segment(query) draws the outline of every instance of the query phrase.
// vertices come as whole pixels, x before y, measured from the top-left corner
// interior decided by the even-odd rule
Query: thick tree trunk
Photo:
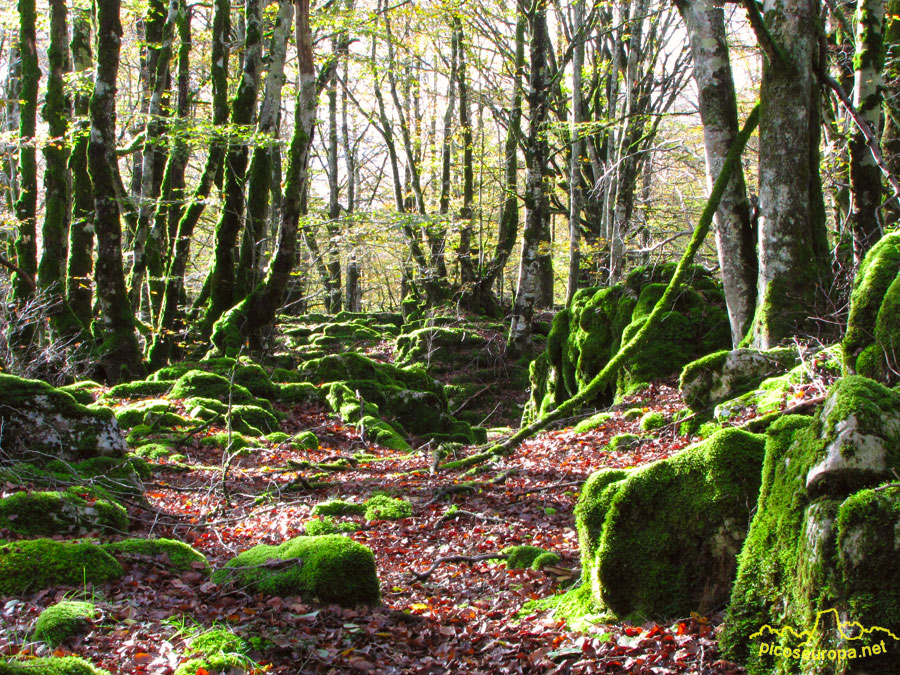
[[[760,203],[758,298],[753,334],[753,345],[766,350],[801,330],[809,317],[815,313],[817,284],[827,250],[824,225],[824,207],[818,170],[820,121],[818,112],[821,95],[817,77],[820,56],[817,29],[819,3],[812,0],[765,0],[765,20],[771,36],[762,35],[761,41],[767,53],[760,93],[761,104],[759,165]]]
[[[70,213],[70,201],[69,182],[66,174],[68,154],[66,137],[71,109],[64,91],[64,78],[71,69],[68,54],[67,10],[64,0],[50,0],[50,41],[48,49],[48,79],[42,115],[48,126],[49,142],[44,146],[45,168],[44,178],[45,216],[42,230],[43,248],[38,273],[39,286],[53,295],[60,303],[64,302],[66,255]]]
[[[279,7],[269,49],[269,66],[257,126],[257,143],[253,149],[248,172],[247,211],[238,267],[237,290],[239,296],[243,297],[250,293],[263,278],[263,248],[269,212],[269,197],[272,190],[273,155],[277,143],[279,114],[287,45],[293,19],[293,0],[280,0]]]
[[[94,324],[95,339],[100,343],[98,359],[107,381],[112,383],[140,377],[144,370],[135,330],[134,317],[126,289],[122,259],[120,214],[116,194],[114,165],[117,161],[115,151],[115,128],[116,120],[115,101],[122,29],[119,16],[120,0],[96,0],[97,56],[93,94],[90,101],[91,131],[88,152],[89,169],[93,185],[95,212],[95,227],[98,245],[95,281],[101,319]]]
[[[309,22],[309,0],[296,0],[296,41],[298,46],[299,78],[296,100],[294,128],[289,148],[281,220],[275,251],[264,281],[246,298],[222,317],[216,324],[212,338],[215,348],[221,353],[236,355],[248,337],[258,338],[274,321],[282,300],[296,257],[296,240],[301,209],[301,200],[307,183],[309,153],[315,128],[317,101],[317,90]]]
[[[861,118],[865,120],[878,138],[881,125],[884,59],[883,29],[885,9],[883,0],[858,0],[856,15],[856,34],[855,39],[853,103]],[[851,191],[853,198],[852,222],[854,261],[859,264],[869,249],[880,237],[883,230],[881,221],[882,181],[881,172],[867,145],[865,136],[861,130],[855,126],[849,143]]]
[[[35,0],[18,0],[19,22],[19,38],[18,49],[21,61],[19,125],[19,139],[20,147],[18,161],[19,193],[15,205],[15,215],[18,222],[18,234],[14,245],[18,268],[27,275],[29,280],[17,273],[13,291],[15,299],[25,299],[32,296],[37,269],[36,219],[37,201],[37,176],[36,153],[34,141],[36,129],[38,87],[40,76],[38,60],[35,23],[36,19]]]
[[[210,193],[220,169],[225,152],[225,143],[218,130],[227,123],[228,115],[227,80],[229,55],[228,44],[230,29],[230,0],[216,0],[212,28],[211,75],[213,94],[213,124],[215,128],[206,162],[199,181],[177,226],[177,233],[172,242],[163,300],[156,332],[149,356],[151,369],[156,370],[168,362],[176,329],[176,323],[193,232],[205,208],[205,201]]]
[[[201,319],[200,332],[201,337],[209,336],[213,324],[235,301],[235,268],[234,251],[242,223],[244,211],[244,182],[248,160],[248,148],[245,138],[231,140],[225,162],[225,176],[224,201],[220,218],[215,231],[214,257],[207,283],[209,294],[208,303]],[[261,0],[245,0],[246,35],[244,44],[242,77],[232,103],[231,124],[243,135],[253,120],[259,86],[262,47],[261,20]]]
[[[545,271],[550,262],[549,241],[549,204],[544,176],[547,169],[548,151],[547,129],[549,76],[547,58],[549,43],[546,15],[547,0],[536,0],[530,20],[531,24],[529,106],[531,115],[527,144],[528,164],[524,199],[527,210],[517,288],[507,345],[510,351],[517,354],[529,354],[531,350],[532,321],[535,307],[539,305],[545,281]]]
[[[94,206],[93,191],[88,171],[87,152],[90,132],[89,111],[90,93],[84,93],[83,87],[90,89],[90,71],[92,67],[91,32],[90,13],[86,10],[75,10],[72,23],[71,53],[78,85],[74,99],[75,122],[69,166],[72,184],[72,212],[69,233],[66,285],[67,300],[71,309],[85,327],[89,327],[92,317],[92,287],[94,229],[93,210]]]
[[[699,108],[703,126],[708,191],[720,172],[728,152],[738,134],[737,106],[724,25],[724,11],[711,0],[680,0],[676,3],[689,35],[694,67],[693,71],[699,94]],[[757,265],[754,237],[750,221],[750,209],[742,170],[735,170],[723,194],[715,218],[715,237],[733,343],[736,347],[749,331],[755,309]]]

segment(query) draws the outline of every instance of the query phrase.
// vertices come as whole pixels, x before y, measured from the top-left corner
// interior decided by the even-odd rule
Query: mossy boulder
[[[412,505],[406,500],[393,498],[386,495],[376,495],[366,501],[364,514],[367,520],[397,520],[410,517],[412,516]]]
[[[641,416],[639,426],[642,431],[653,431],[666,425],[667,419],[665,413],[658,411],[649,411]]]
[[[729,658],[745,664],[752,675],[775,673],[819,673],[823,662],[774,656],[773,647],[823,650],[856,648],[858,656],[868,645],[868,658],[831,660],[832,673],[896,673],[896,651],[900,646],[891,639],[887,655],[872,654],[872,645],[887,636],[879,632],[859,634],[859,628],[881,627],[900,637],[900,589],[891,581],[900,577],[897,533],[900,529],[900,490],[878,488],[900,471],[900,394],[861,376],[849,376],[833,385],[820,413],[816,417],[784,416],[768,427],[761,493],[741,557],[721,642]],[[801,631],[811,631],[803,646],[794,637]],[[837,628],[836,621],[845,624],[850,641]],[[762,630],[766,624],[780,631],[778,636]]]
[[[609,287],[581,289],[575,294],[569,307],[555,315],[547,341],[546,366],[532,368],[532,399],[526,409],[525,422],[529,422],[537,415],[564,402],[586,387],[616,353],[621,345],[640,330],[665,288],[674,271],[674,265],[666,265],[636,269],[622,282]],[[730,331],[723,295],[709,272],[698,266],[693,268],[686,287],[678,296],[674,306],[662,316],[659,325],[645,346],[630,359],[591,403],[600,407],[610,404],[615,398],[635,391],[651,381],[678,373],[683,366],[699,357],[731,346]]]
[[[97,497],[88,489],[71,487],[64,491],[17,492],[0,500],[0,526],[25,536],[40,536],[56,534],[80,534],[93,531],[128,532],[129,520],[124,508],[118,504]]]
[[[798,357],[797,352],[790,348],[776,348],[765,351],[750,349],[723,350],[703,357],[686,365],[681,374],[679,386],[684,403],[694,411],[703,411],[754,389],[765,379],[788,372],[797,365]]]
[[[110,675],[108,671],[95,667],[89,662],[79,657],[73,656],[60,657],[62,658],[50,657],[35,658],[22,661],[16,660],[0,661],[0,675]]]
[[[53,457],[75,462],[95,456],[123,456],[128,449],[111,409],[98,406],[89,407],[79,403],[69,394],[42,381],[25,379],[0,373],[0,419],[3,423],[3,451],[12,461],[29,461],[44,462]]]
[[[113,387],[109,390],[105,396],[109,398],[120,399],[130,399],[161,396],[165,394],[170,390],[174,383],[172,380],[139,380],[120,384]]]
[[[85,584],[102,584],[122,576],[124,572],[120,564],[109,554],[96,545],[88,542],[66,542],[47,539],[36,539],[0,544],[0,595],[17,596],[59,586],[69,586],[83,588]]]
[[[178,363],[160,369],[149,378],[153,380],[177,380],[192,371],[202,371],[222,376],[228,381],[232,380],[248,390],[253,396],[270,400],[278,396],[278,388],[264,368],[258,364],[245,359],[237,360],[226,357],[218,357],[199,361]]]
[[[722,604],[729,595],[739,552],[759,489],[764,443],[763,437],[730,428],[672,457],[632,470],[605,470],[592,475],[583,490],[575,511],[584,573],[596,602],[602,604],[619,617],[635,621],[683,616],[692,611],[707,612]]]
[[[319,503],[314,506],[312,510],[312,515],[331,516],[357,516],[365,514],[367,505],[338,499],[334,499],[328,501]]]
[[[597,429],[602,428],[609,420],[613,418],[613,414],[606,412],[599,412],[578,423],[573,429],[576,433],[585,433]]]
[[[89,602],[81,601],[62,601],[43,610],[35,623],[33,633],[34,638],[47,644],[51,647],[55,647],[72,637],[86,631],[89,627],[97,612],[96,606]]]
[[[90,405],[95,402],[102,394],[104,389],[103,385],[91,380],[83,380],[68,385],[60,386],[59,389],[71,395],[79,403],[86,405]]]
[[[517,545],[501,549],[502,554],[506,555],[506,566],[510,569],[530,569],[539,570],[543,566],[556,564],[561,559],[558,555],[552,552],[538,547],[527,545]]]
[[[177,572],[184,572],[194,569],[205,570],[209,568],[209,564],[205,556],[189,545],[180,541],[164,538],[151,539],[135,538],[130,538],[114,542],[105,543],[100,546],[116,558],[130,559],[144,559],[151,558],[163,564],[167,567]]]
[[[151,424],[169,414],[173,414],[173,419],[168,421],[182,420],[174,415],[174,409],[172,403],[164,399],[153,398],[135,402],[116,409],[115,413],[117,422],[122,429],[130,429],[145,422],[145,417],[150,416],[146,423]]]
[[[255,398],[247,388],[236,382],[232,382],[224,376],[201,370],[190,370],[177,379],[168,394],[169,399],[186,399],[197,398],[212,399],[223,403],[255,405],[264,409],[273,414],[274,412],[268,400]]]
[[[150,477],[150,469],[142,459],[131,457],[120,458],[104,457],[98,457],[74,463],[54,459],[41,467],[31,463],[19,463],[0,469],[0,480],[18,484],[29,484],[42,487],[55,488],[62,486],[83,485],[87,491],[95,496],[111,499],[115,496],[135,497],[144,491],[143,480]]]
[[[477,354],[487,346],[487,340],[476,332],[462,328],[433,326],[418,329],[399,335],[396,339],[396,361],[401,364],[420,364],[426,367],[439,366],[440,370],[452,369],[477,360]]]
[[[302,536],[289,540],[278,546],[258,545],[240,554],[214,573],[212,579],[217,583],[233,583],[243,588],[270,595],[286,596],[300,595],[306,598],[348,606],[379,603],[380,591],[373,555],[370,549],[346,537],[338,535],[309,536]]]
[[[898,362],[897,356],[900,345],[900,272],[900,231],[884,235],[868,252],[855,275],[846,332],[842,344],[847,372],[860,374],[892,385],[897,383]]]
[[[244,672],[252,667],[252,663],[246,655],[251,649],[245,640],[229,630],[214,628],[191,638],[188,643],[188,653],[197,656],[180,665],[175,671],[174,675],[195,675],[200,672],[209,671],[224,673],[231,672],[235,669],[240,672]]]

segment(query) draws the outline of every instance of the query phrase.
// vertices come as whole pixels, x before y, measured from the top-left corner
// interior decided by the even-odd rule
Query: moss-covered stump
[[[37,380],[30,380],[0,373],[0,420],[3,424],[3,448],[5,455],[14,461],[26,461],[45,462],[50,459],[59,458],[68,461],[78,461],[97,456],[123,456],[127,448],[112,411],[102,407],[90,407],[80,404],[68,393]]]
[[[83,601],[62,601],[43,610],[35,622],[33,633],[34,639],[47,643],[50,647],[55,647],[72,637],[86,631],[89,627],[97,612],[96,608],[92,603]]]
[[[845,365],[849,373],[857,373],[892,385],[897,383],[900,370],[898,359],[900,344],[900,268],[900,231],[886,235],[873,246],[865,257],[854,279],[854,285],[851,295],[847,327],[842,345]]]
[[[21,660],[0,661],[0,675],[110,675],[108,671],[96,667],[86,660],[73,656],[59,658],[51,657]]]
[[[128,532],[129,520],[124,508],[118,504],[97,497],[91,490],[73,487],[63,491],[18,492],[0,499],[0,526],[25,536],[40,536],[58,534],[81,534],[94,531],[117,533]]]
[[[575,511],[585,578],[590,583],[593,597],[621,618],[638,621],[687,615],[691,611],[709,612],[728,598],[736,566],[736,556],[744,539],[749,518],[759,490],[764,441],[762,437],[731,428],[670,458],[631,471],[605,470],[592,475],[583,490]]]
[[[17,596],[59,586],[68,586],[84,588],[85,584],[102,584],[124,575],[122,567],[115,559],[97,545],[86,542],[67,542],[45,539],[37,539],[6,543],[0,546],[0,595]]]
[[[529,422],[542,412],[555,407],[582,390],[616,353],[623,342],[631,338],[643,325],[675,270],[673,264],[635,269],[623,282],[610,287],[582,289],[576,293],[569,307],[554,317],[547,343],[546,364],[532,369],[532,399],[527,407],[524,422]],[[730,347],[730,330],[722,292],[710,274],[701,267],[695,267],[687,286],[679,296],[673,308],[662,316],[660,323],[650,340],[618,373],[616,379],[600,392],[593,403],[601,407],[608,405],[615,397],[634,392],[650,381],[678,373],[685,364],[707,354]]]
[[[686,405],[695,411],[705,411],[720,403],[755,389],[763,380],[787,372],[797,365],[798,357],[796,351],[790,348],[777,348],[766,351],[747,349],[725,350],[708,355],[686,365],[681,374],[679,385],[682,397]]]
[[[324,535],[308,537],[299,537],[289,540],[278,546],[258,545],[240,554],[228,562],[224,568],[214,573],[212,579],[217,583],[227,583],[266,594],[282,596],[300,595],[306,598],[349,606],[360,604],[374,604],[380,601],[380,590],[372,552],[366,547],[340,535]]]
[[[900,491],[896,488],[878,488],[900,471],[900,394],[861,376],[849,376],[833,385],[820,414],[816,417],[784,416],[768,428],[762,486],[755,514],[742,553],[721,644],[730,658],[745,664],[753,675],[776,673],[896,673],[900,643],[879,630],[861,635],[860,628],[884,627],[900,638],[900,589],[894,581],[900,577],[900,558],[897,534],[900,530]],[[826,653],[835,649],[834,658],[803,657],[803,649]],[[887,654],[874,647],[884,639]],[[795,635],[808,630],[803,643]],[[799,650],[785,655],[787,647]],[[844,624],[842,633],[834,624]]]
[[[142,560],[151,559],[177,572],[184,572],[194,569],[207,570],[210,566],[205,556],[189,545],[180,541],[164,538],[152,539],[131,538],[113,542],[101,544],[101,548],[117,558]]]

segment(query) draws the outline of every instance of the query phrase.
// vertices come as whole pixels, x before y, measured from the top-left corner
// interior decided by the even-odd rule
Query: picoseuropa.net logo
[[[877,626],[866,628],[858,622],[841,622],[837,610],[831,609],[819,611],[812,629],[798,632],[789,626],[774,628],[767,624],[749,638],[759,640],[758,656],[768,655],[806,661],[827,661],[844,662],[851,660],[885,654],[890,650],[900,649],[900,645],[893,644],[900,642],[900,638],[888,629]],[[830,623],[848,646],[835,649],[817,648],[813,646],[813,638],[818,634],[832,629]],[[774,637],[782,638],[782,642],[790,641],[789,645],[775,643]]]

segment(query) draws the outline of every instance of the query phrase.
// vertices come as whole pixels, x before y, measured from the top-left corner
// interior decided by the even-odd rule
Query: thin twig
[[[505,554],[498,553],[490,553],[472,556],[462,555],[453,555],[440,558],[433,563],[430,568],[423,572],[419,572],[411,571],[411,573],[417,580],[421,581],[430,577],[438,568],[442,564],[459,562],[472,563],[492,559],[505,560],[509,557]]]

